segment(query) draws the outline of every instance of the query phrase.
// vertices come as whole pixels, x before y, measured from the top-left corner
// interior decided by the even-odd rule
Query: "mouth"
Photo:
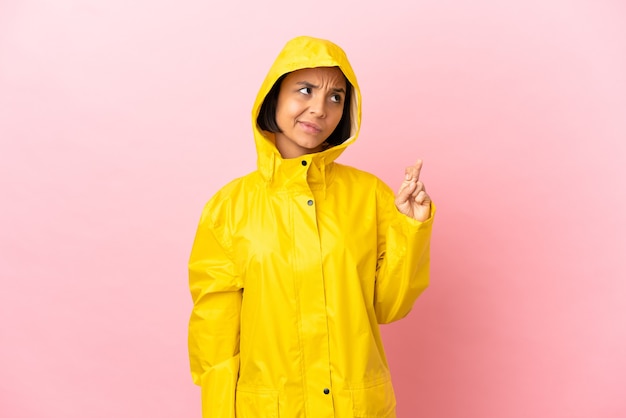
[[[321,132],[322,131],[321,127],[313,123],[304,121],[298,121],[302,128],[305,132],[313,134],[317,134]]]

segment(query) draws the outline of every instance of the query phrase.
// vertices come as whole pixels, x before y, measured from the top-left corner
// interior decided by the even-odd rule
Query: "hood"
[[[252,113],[252,121],[254,136],[258,157],[257,163],[259,170],[264,177],[271,180],[275,170],[279,168],[283,160],[274,142],[274,134],[261,130],[256,123],[262,103],[272,87],[281,76],[287,73],[306,68],[323,67],[339,67],[353,88],[350,106],[351,118],[351,130],[350,137],[341,144],[329,148],[319,153],[311,154],[313,161],[321,160],[323,165],[328,164],[336,159],[345,149],[349,145],[356,140],[360,128],[361,118],[361,93],[354,73],[345,53],[340,47],[329,41],[306,36],[302,36],[290,40],[279,54],[262,84],[253,106]]]

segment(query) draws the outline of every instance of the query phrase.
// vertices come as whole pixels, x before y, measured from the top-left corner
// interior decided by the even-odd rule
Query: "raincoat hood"
[[[270,181],[273,179],[275,171],[279,170],[284,160],[275,145],[274,134],[260,129],[257,123],[257,119],[264,100],[278,79],[288,73],[305,68],[326,67],[338,67],[352,86],[351,102],[349,107],[351,124],[350,137],[342,143],[311,155],[315,162],[321,162],[322,167],[333,161],[357,138],[361,122],[361,95],[356,77],[344,51],[338,46],[330,41],[306,36],[302,36],[290,40],[279,54],[262,84],[255,101],[252,112],[252,123],[258,158],[257,162],[259,171],[263,177]]]

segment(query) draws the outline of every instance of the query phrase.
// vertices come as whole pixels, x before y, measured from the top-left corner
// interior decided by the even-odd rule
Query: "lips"
[[[321,127],[316,124],[309,122],[304,121],[300,121],[298,122],[304,131],[311,134],[317,134],[321,132],[322,131]]]

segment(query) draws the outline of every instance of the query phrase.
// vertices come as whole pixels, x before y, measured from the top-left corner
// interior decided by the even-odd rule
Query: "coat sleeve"
[[[191,372],[194,383],[201,386],[202,418],[235,418],[235,394],[239,368],[239,351],[240,311],[242,299],[242,286],[236,271],[227,234],[219,233],[224,228],[216,228],[215,223],[210,220],[208,204],[202,216],[193,245],[189,262],[189,284],[193,302],[193,308],[189,323],[188,343]]]
[[[395,197],[392,191],[385,184],[380,184],[378,190],[378,260],[377,264],[374,306],[378,322],[382,324],[393,322],[406,316],[410,311],[416,299],[429,284],[430,256],[430,241],[435,211],[435,207],[431,202],[431,213],[429,219],[423,222],[419,222],[400,213],[395,206]]]

